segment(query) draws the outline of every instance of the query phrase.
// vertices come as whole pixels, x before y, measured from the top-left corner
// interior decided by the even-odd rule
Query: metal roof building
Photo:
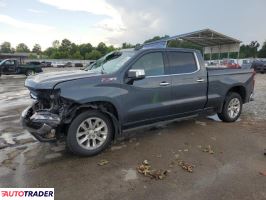
[[[12,58],[17,59],[20,61],[21,64],[25,59],[29,58],[30,54],[33,54],[31,53],[0,53],[0,59],[8,59]]]
[[[222,53],[228,53],[228,58],[230,52],[238,52],[239,54],[241,40],[239,40],[226,35],[222,34],[210,29],[204,29],[197,31],[183,34],[175,36],[152,42],[145,44],[144,44],[143,48],[160,47],[167,47],[168,40],[169,41],[179,39],[191,42],[200,46],[203,47],[203,53],[213,55],[211,54],[218,53],[219,55]]]

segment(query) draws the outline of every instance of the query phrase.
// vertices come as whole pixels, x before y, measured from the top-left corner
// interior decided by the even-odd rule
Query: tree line
[[[133,48],[140,44],[135,44],[135,45],[128,43],[124,42],[121,47],[117,48],[111,45],[109,46],[102,42],[101,42],[95,47],[90,44],[91,43],[76,44],[67,39],[63,39],[62,41],[56,40],[52,43],[51,47],[46,48],[48,49],[43,50],[39,44],[35,44],[31,50],[25,43],[21,43],[16,46],[16,48],[12,47],[10,42],[3,42],[0,46],[0,53],[33,53],[29,55],[32,58],[36,58],[63,59],[77,59],[95,60],[99,58],[108,53],[117,49],[122,49]],[[251,41],[250,44],[242,44],[240,47],[239,58],[266,58],[266,40],[259,50],[260,44],[256,41]],[[190,42],[182,40],[173,40],[168,42],[168,47],[188,48],[197,49],[203,51],[202,47]],[[162,39],[169,37],[168,34],[164,36],[156,36],[152,38],[145,41],[144,43],[147,43]],[[231,53],[230,56],[231,58],[235,58],[239,55],[236,53]],[[228,54],[221,54],[219,58],[226,58]],[[218,59],[218,54],[214,54],[211,59]],[[206,59],[208,59],[208,55],[206,55]]]

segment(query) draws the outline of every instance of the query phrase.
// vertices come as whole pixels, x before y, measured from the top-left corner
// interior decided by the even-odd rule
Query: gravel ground
[[[0,78],[0,142],[0,187],[54,187],[56,199],[170,199],[224,199],[228,200],[233,199],[266,199],[266,175],[266,159],[263,152],[266,147],[266,75],[257,74],[256,79],[256,101],[244,105],[243,113],[240,120],[234,123],[223,123],[217,120],[217,116],[189,120],[181,122],[173,122],[169,124],[163,124],[155,128],[130,132],[124,140],[118,141],[102,154],[89,158],[76,157],[67,153],[63,144],[47,144],[39,143],[19,125],[19,117],[22,110],[31,103],[28,92],[24,87],[25,76],[4,76]],[[155,170],[168,171],[161,176],[162,180],[152,179],[139,173],[136,169],[144,160],[148,160],[148,164]],[[193,167],[192,174],[181,167]],[[52,69],[44,69],[48,72]]]

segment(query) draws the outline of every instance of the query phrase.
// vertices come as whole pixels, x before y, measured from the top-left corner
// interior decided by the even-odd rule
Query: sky
[[[233,37],[247,43],[253,40],[257,40],[262,44],[266,39],[266,0],[158,0],[0,0],[0,42],[9,41],[13,47],[22,42],[27,44],[31,49],[36,42],[41,45],[43,50],[51,45],[54,40],[61,40],[66,38],[78,44],[83,43],[90,43],[95,46],[100,42],[104,42],[110,45],[120,46],[124,42],[128,42],[133,44],[140,43],[157,35],[168,35],[172,36],[193,31],[209,28]]]

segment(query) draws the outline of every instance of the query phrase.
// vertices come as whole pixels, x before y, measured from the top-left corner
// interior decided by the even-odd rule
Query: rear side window
[[[194,54],[189,52],[167,52],[170,68],[170,73],[173,74],[191,73],[197,71],[197,65],[195,59]]]
[[[163,56],[161,52],[157,52],[153,53],[150,53],[146,54],[143,56],[133,64],[132,69],[144,69],[145,71],[145,75],[148,76],[154,76],[163,75],[164,73],[164,69]]]

